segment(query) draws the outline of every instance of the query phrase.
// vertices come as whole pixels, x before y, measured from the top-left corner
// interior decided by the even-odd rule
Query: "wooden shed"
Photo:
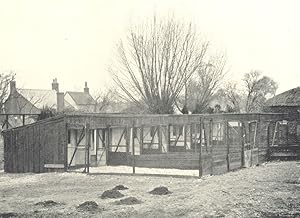
[[[79,167],[85,167],[88,172],[89,166],[112,165],[127,165],[141,167],[152,167],[186,169],[199,169],[200,174],[218,174],[239,168],[256,164],[265,161],[268,155],[268,147],[270,143],[269,124],[285,119],[287,114],[264,113],[260,114],[221,114],[199,115],[136,115],[114,114],[77,114],[64,114],[28,125],[3,131],[4,145],[5,172],[17,173],[26,172],[33,172],[37,173],[60,170],[65,171]]]

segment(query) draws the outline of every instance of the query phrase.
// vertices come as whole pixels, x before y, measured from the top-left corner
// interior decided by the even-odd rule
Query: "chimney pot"
[[[59,83],[57,82],[57,78],[55,78],[54,80],[53,78],[52,86],[52,90],[56,90],[54,91],[59,92]]]
[[[89,89],[87,85],[87,82],[85,82],[85,86],[84,91],[85,93],[89,93]]]

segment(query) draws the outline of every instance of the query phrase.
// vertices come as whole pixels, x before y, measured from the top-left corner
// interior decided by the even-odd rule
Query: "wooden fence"
[[[64,169],[65,168],[66,154],[66,142],[67,138],[66,131],[66,124],[63,117],[48,120],[44,122],[40,122],[17,128],[4,131],[3,133],[4,141],[4,168],[5,172],[16,173],[24,173],[29,172],[40,173],[50,171],[52,167]]]

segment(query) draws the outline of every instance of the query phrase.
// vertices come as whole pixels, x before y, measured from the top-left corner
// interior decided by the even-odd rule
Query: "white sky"
[[[104,1],[96,0],[84,0],[80,1],[72,0],[26,0],[22,1],[14,0],[0,0],[0,72],[14,71],[17,75],[17,87],[50,89],[53,78],[57,77],[62,91],[68,90],[83,89],[84,81],[88,81],[91,92],[101,90],[105,85],[112,82],[107,69],[115,55],[116,43],[126,32],[131,23],[137,23],[144,18],[150,17],[155,13],[159,15],[173,14],[180,19],[191,21],[197,25],[197,29],[206,36],[216,50],[226,50],[230,69],[229,78],[239,80],[243,74],[255,69],[259,70],[279,83],[278,93],[300,85],[300,66],[299,62],[300,42],[300,1],[251,0],[247,1],[235,0],[206,1],[198,0],[193,1],[183,0],[108,0]]]

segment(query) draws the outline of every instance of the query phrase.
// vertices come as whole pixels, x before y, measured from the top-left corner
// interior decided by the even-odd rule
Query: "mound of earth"
[[[162,186],[160,187],[154,188],[153,190],[149,192],[150,194],[159,195],[165,195],[173,193],[169,191],[167,187]]]
[[[94,212],[99,210],[102,208],[99,208],[98,204],[94,201],[87,201],[83,203],[78,206],[77,209],[83,211]]]
[[[102,199],[111,198],[120,198],[125,196],[117,190],[107,190],[103,192],[101,196]]]
[[[44,201],[36,203],[35,205],[40,206],[46,207],[50,207],[54,206],[61,205],[61,203],[56,202],[52,200],[46,200],[48,201]]]
[[[6,213],[0,213],[0,217],[3,218],[7,218],[18,217],[20,216],[16,213],[10,212]]]
[[[123,185],[119,185],[115,186],[112,190],[125,190],[129,188]]]
[[[129,198],[125,198],[115,202],[114,203],[118,205],[129,205],[140,204],[143,202],[134,197],[127,197]]]

